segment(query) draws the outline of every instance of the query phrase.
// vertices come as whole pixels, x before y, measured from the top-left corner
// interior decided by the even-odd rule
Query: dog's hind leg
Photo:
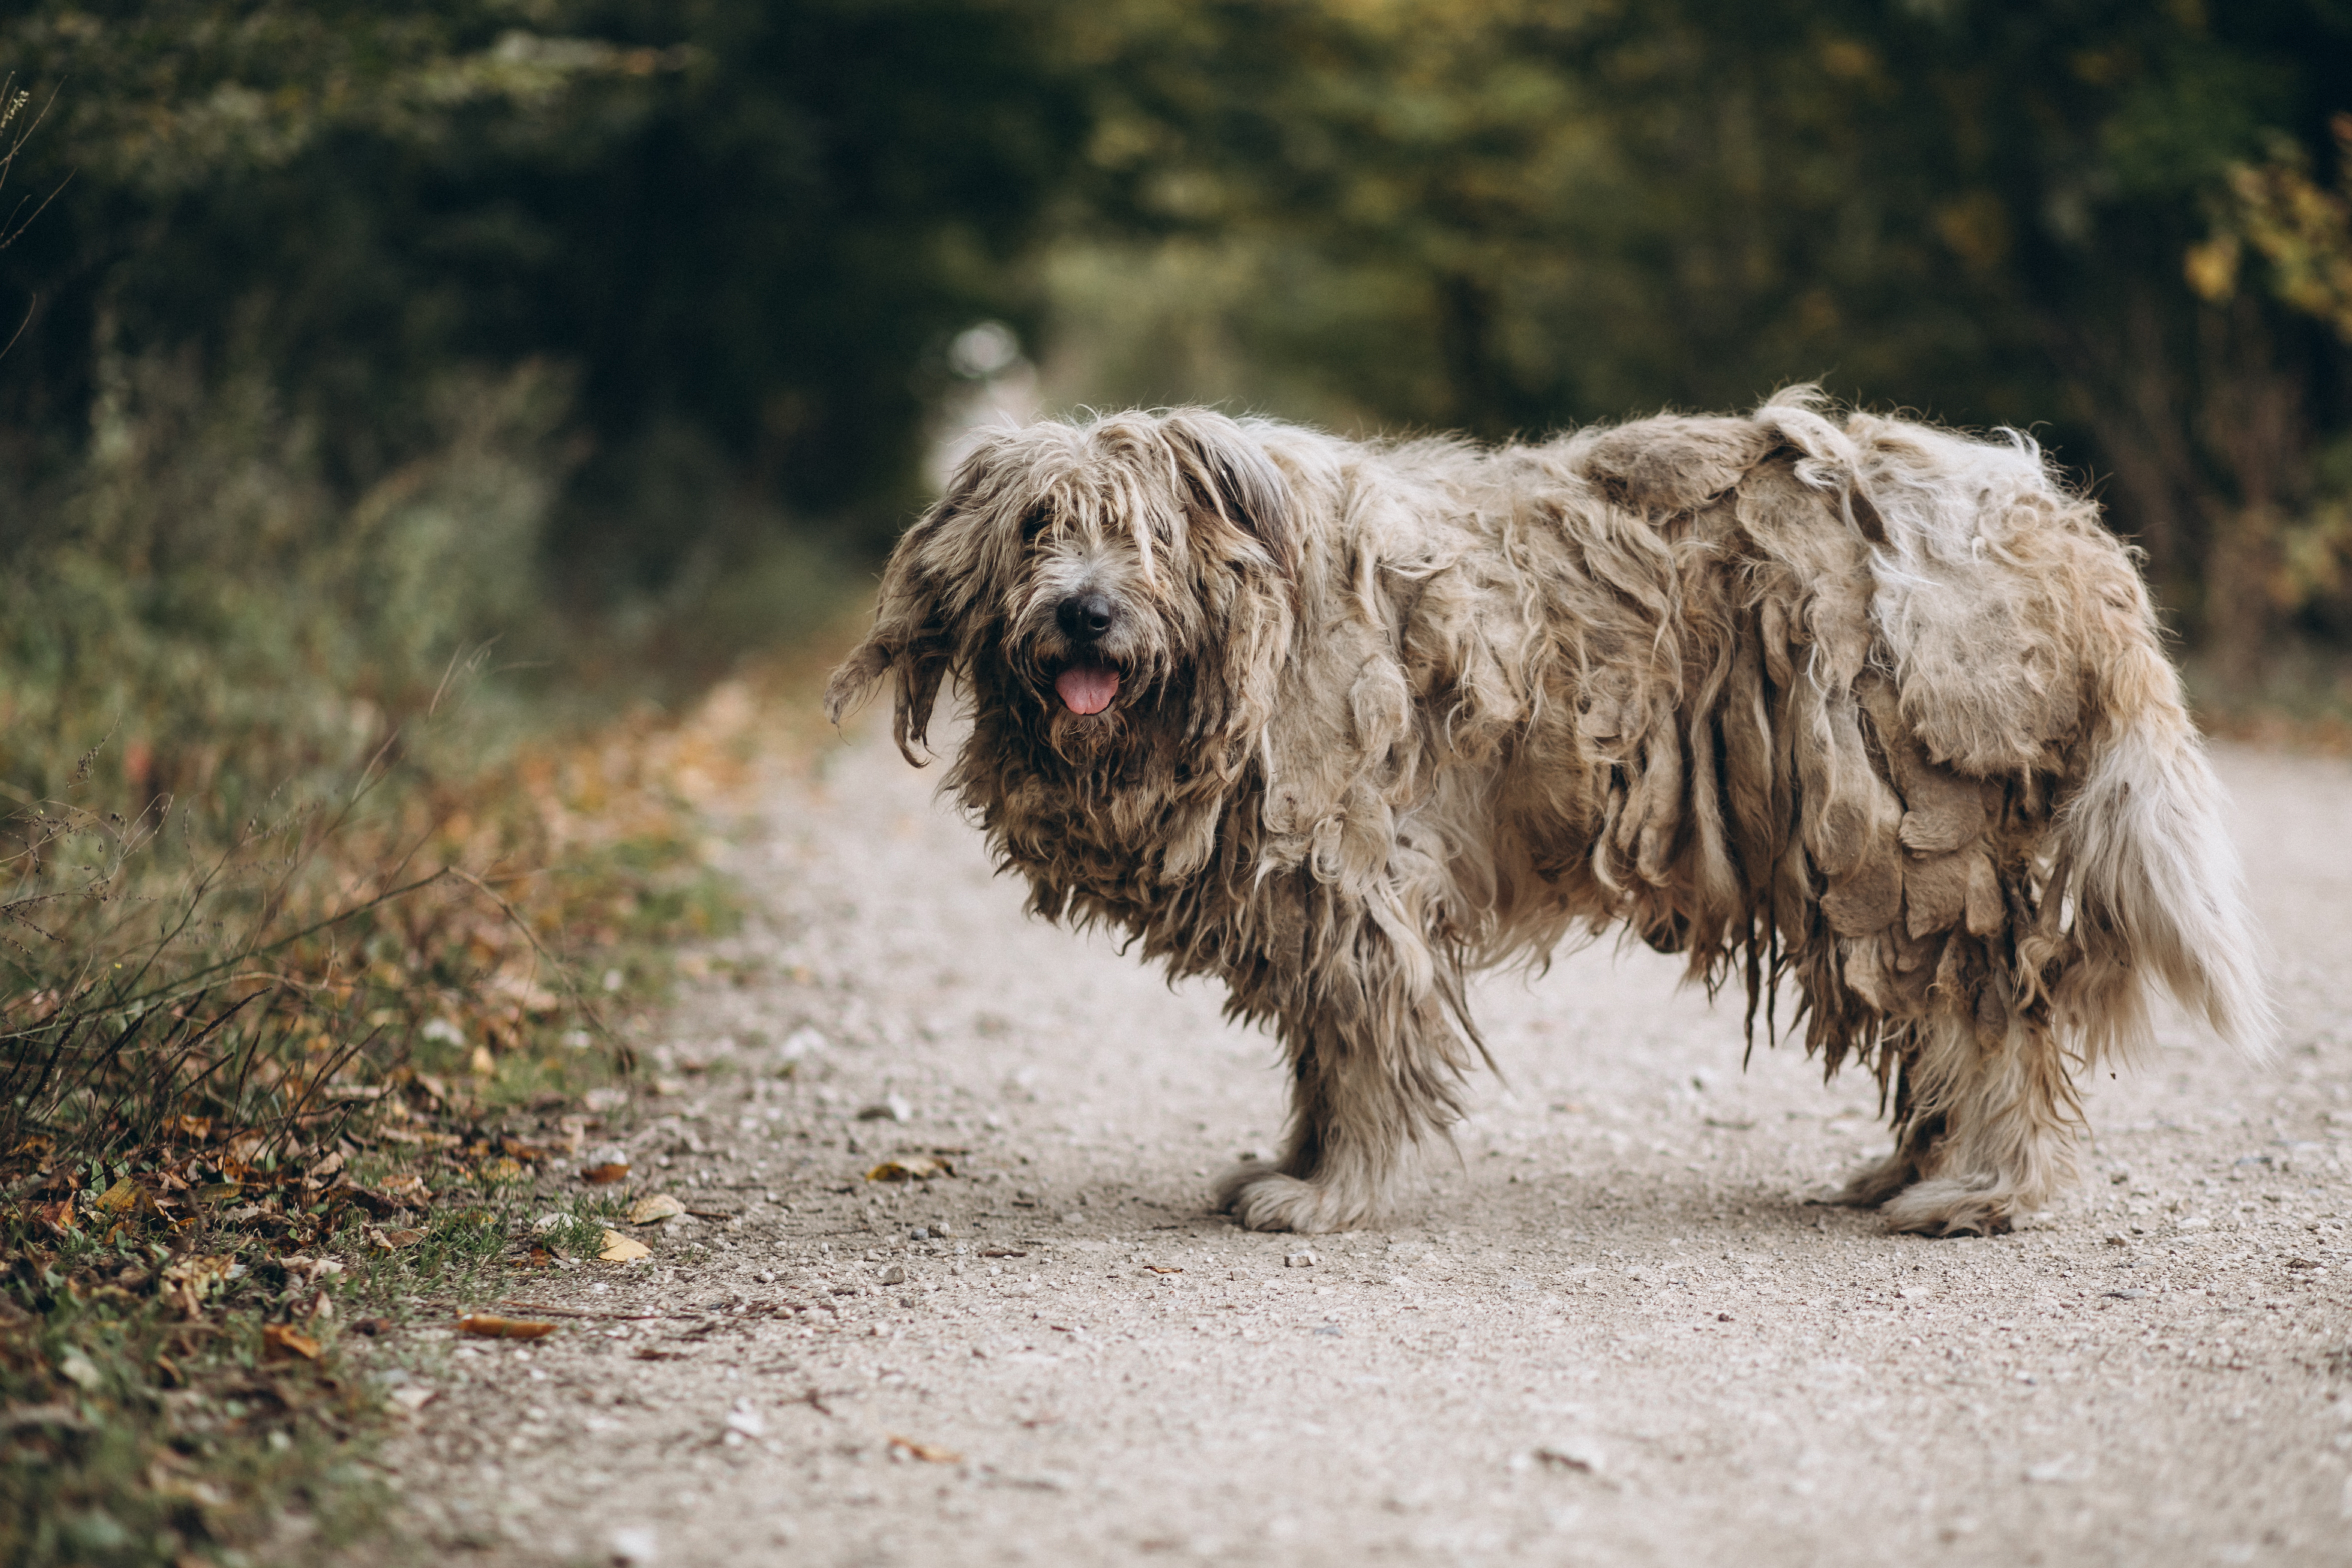
[[[2079,1113],[2063,1051],[2045,1024],[2014,1016],[1995,1043],[1985,1045],[1974,1018],[1947,1011],[1930,1020],[1909,1071],[1912,1096],[1903,1138],[1893,1155],[1855,1175],[1843,1200],[1879,1207],[1893,1229],[1933,1235],[1998,1234],[2053,1199],[2076,1181]]]

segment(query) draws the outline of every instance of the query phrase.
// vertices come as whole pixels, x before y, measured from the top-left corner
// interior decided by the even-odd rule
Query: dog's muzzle
[[[1064,599],[1056,607],[1055,622],[1074,652],[1073,661],[1055,677],[1055,691],[1071,713],[1087,716],[1105,711],[1116,697],[1119,685],[1119,671],[1093,653],[1095,647],[1111,630],[1118,617],[1111,599],[1099,592],[1081,592]]]

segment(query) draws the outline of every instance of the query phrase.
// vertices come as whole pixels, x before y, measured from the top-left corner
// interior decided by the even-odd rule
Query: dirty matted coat
[[[914,758],[944,683],[968,690],[973,721],[946,781],[1049,917],[1114,925],[1175,974],[1222,977],[1234,1015],[1273,1026],[1295,1071],[1291,1129],[1280,1157],[1231,1171],[1218,1194],[1250,1226],[1314,1231],[1374,1214],[1402,1148],[1452,1121],[1477,1045],[1462,984],[1472,967],[1541,960],[1568,940],[1621,925],[1747,996],[1749,1030],[1792,1028],[1832,1066],[1858,1058],[1885,1085],[1895,1148],[1846,1189],[1914,1231],[1994,1231],[2046,1201],[2074,1178],[2074,1073],[2146,1038],[2156,982],[2237,1043],[2260,1050],[2269,1018],[2213,780],[2129,555],[2021,436],[1986,441],[1867,413],[1832,418],[1802,390],[1741,418],[1665,417],[1491,451],[1455,441],[1364,442],[1190,409],[992,433],[893,554],[871,636],[835,677],[835,715],[895,674],[898,738]],[[1084,661],[1111,706],[1080,712],[1055,683]],[[1100,641],[1073,641],[1067,605],[1100,605]]]

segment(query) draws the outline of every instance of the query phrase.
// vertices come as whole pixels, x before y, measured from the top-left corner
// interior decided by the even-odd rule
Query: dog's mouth
[[[1121,683],[1118,669],[1103,663],[1076,663],[1065,667],[1055,679],[1055,690],[1066,708],[1076,716],[1092,716],[1105,711],[1116,698]]]

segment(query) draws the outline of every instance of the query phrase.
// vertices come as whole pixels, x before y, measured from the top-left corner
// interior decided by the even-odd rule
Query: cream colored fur
[[[2213,780],[2129,557],[2021,436],[1991,443],[1864,413],[1834,418],[1801,388],[1742,418],[1662,418],[1493,451],[1450,440],[1368,444],[1192,409],[1004,430],[984,441],[892,556],[871,637],[837,672],[827,702],[835,717],[894,675],[899,744],[917,761],[943,685],[968,689],[974,724],[946,779],[1046,917],[1115,926],[1173,973],[1220,977],[1233,1014],[1275,1029],[1295,1073],[1291,1128],[1280,1158],[1228,1174],[1218,1197],[1251,1227],[1325,1231],[1375,1215],[1402,1148],[1446,1128],[1478,1048],[1463,987],[1473,967],[1541,961],[1569,938],[1624,925],[1713,988],[1736,978],[1769,1032],[1785,1023],[1832,1067],[1859,1058],[1885,1087],[1897,1148],[1848,1189],[1903,1228],[1937,1233],[2000,1230],[2074,1180],[2074,1073],[2145,1039],[2157,981],[2241,1047],[2262,1049],[2270,1018]],[[1083,716],[1056,696],[1055,675],[1075,660],[1118,671],[1112,706]],[[1092,594],[1112,612],[1099,644],[1075,646],[1056,608]]]

